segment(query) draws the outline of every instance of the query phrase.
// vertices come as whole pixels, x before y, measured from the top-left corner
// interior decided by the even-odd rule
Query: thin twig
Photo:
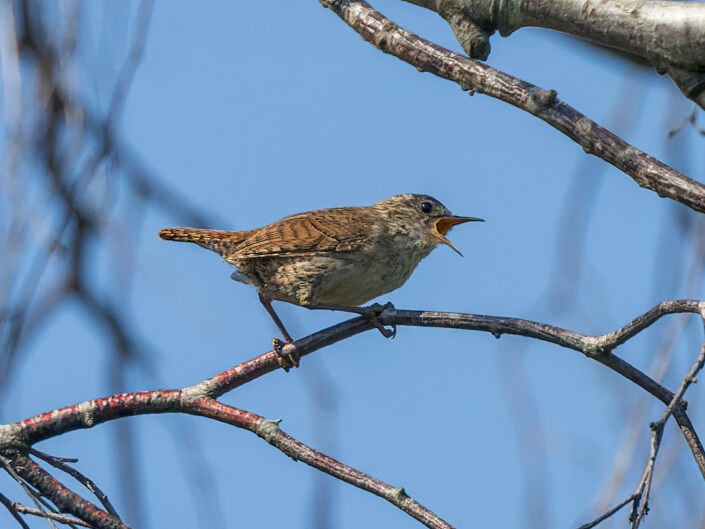
[[[655,464],[662,438],[665,425],[669,417],[673,414],[676,407],[684,408],[682,399],[689,386],[697,381],[696,376],[705,364],[705,344],[702,344],[698,358],[689,372],[684,378],[679,389],[658,421],[650,425],[652,431],[651,440],[650,455],[641,482],[635,493],[636,498],[630,518],[632,529],[637,529],[648,512],[650,494]]]
[[[152,16],[154,4],[154,0],[144,0],[140,5],[137,17],[135,33],[128,56],[122,67],[116,84],[111,103],[109,108],[107,122],[108,126],[113,126],[118,115],[122,113],[124,103],[141,60]]]
[[[581,526],[577,529],[590,529],[594,527],[617,512],[630,502],[634,500],[638,494],[634,493],[622,502],[611,509],[607,511],[600,516],[594,520]]]
[[[30,529],[29,527],[19,514],[19,513],[16,507],[16,503],[11,501],[11,500],[1,493],[0,494],[0,501],[8,510],[18,523],[23,529]]]
[[[42,515],[48,522],[53,529],[57,528],[49,517],[49,513],[47,513],[39,502],[34,492],[30,489],[22,478],[18,474],[13,467],[10,461],[4,457],[0,455],[0,463],[10,476],[17,481],[26,493],[32,500],[35,504],[37,508],[42,514]]]
[[[677,125],[672,129],[668,133],[668,138],[671,138],[678,132],[687,124],[690,123],[693,129],[702,135],[705,135],[705,129],[703,129],[698,125],[696,120],[698,109],[698,105],[694,105],[692,112]]]
[[[77,470],[64,463],[69,462],[78,462],[77,458],[59,458],[34,449],[30,449],[30,453],[72,476],[97,497],[108,513],[114,516],[119,520],[121,519],[109,500],[106,494],[89,478]]]
[[[75,525],[92,528],[93,525],[71,516],[64,515],[59,513],[48,513],[17,503],[13,503],[14,508],[19,512],[25,514],[29,514],[37,516],[45,516],[55,521],[69,525]]]
[[[64,463],[75,463],[79,462],[79,458],[73,458],[54,456],[40,451],[35,449],[30,449],[30,453],[48,462],[53,465],[57,462]]]
[[[30,488],[37,499],[47,510],[47,514],[51,517],[52,514],[60,514],[57,508],[48,501],[41,492],[31,487]],[[72,524],[67,524],[71,527],[75,529],[75,526]]]
[[[9,463],[14,472],[25,481],[33,486],[62,512],[71,514],[98,529],[129,529],[129,527],[110,514],[99,509],[93,504],[67,488],[27,456],[15,451]]]

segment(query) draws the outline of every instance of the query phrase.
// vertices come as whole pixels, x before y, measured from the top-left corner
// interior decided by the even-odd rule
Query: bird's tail
[[[246,232],[238,231],[212,230],[192,228],[169,228],[159,231],[159,238],[166,240],[190,242],[197,244],[205,248],[215,251],[224,256],[232,252],[239,242],[243,240]]]

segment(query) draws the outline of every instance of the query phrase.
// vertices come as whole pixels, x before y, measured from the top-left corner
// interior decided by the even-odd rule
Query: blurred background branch
[[[477,234],[464,262],[435,261],[425,279],[389,297],[397,304],[486,313],[527,313],[525,317],[599,333],[658,300],[702,296],[703,222],[699,214],[648,193],[618,187],[624,175],[577,149],[532,117],[485,98],[468,99],[391,58],[374,53],[319,6],[280,6],[268,26],[257,23],[260,7],[194,7],[179,20],[180,7],[162,3],[0,0],[0,61],[2,116],[0,135],[0,413],[12,421],[65,403],[66,372],[103,381],[87,398],[134,389],[136,372],[150,388],[191,382],[206,359],[231,367],[233,354],[257,350],[270,331],[226,277],[197,271],[181,252],[148,261],[160,222],[215,228],[246,228],[304,209],[368,203],[401,191],[425,191],[489,218],[487,235]],[[308,411],[313,447],[402,481],[446,516],[467,525],[489,511],[498,525],[513,517],[535,527],[568,526],[596,491],[595,505],[575,525],[591,519],[632,492],[648,455],[648,420],[658,406],[602,369],[594,373],[579,363],[573,372],[548,350],[527,360],[526,344],[504,338],[496,361],[491,342],[407,330],[383,348],[362,338],[339,348],[361,361],[341,367],[342,354],[312,359],[295,378],[269,377],[264,395],[238,391],[238,399],[254,398],[267,416],[284,416],[305,432]],[[342,527],[365,516],[381,525],[388,514],[318,472],[311,476],[274,470],[278,462],[249,444],[232,451],[232,436],[192,425],[165,419],[167,442],[137,419],[113,422],[105,447],[91,430],[90,451],[66,446],[56,452],[80,456],[83,472],[98,480],[128,524],[147,528],[151,514],[161,521],[191,513],[201,527],[226,527],[231,520],[294,515],[307,527]],[[699,126],[696,112],[652,99],[665,88],[645,74],[647,61],[619,52],[631,62],[614,63],[613,53],[580,40],[526,30],[495,43],[493,62],[513,60],[512,74],[526,65],[537,84],[553,87],[592,117],[650,153],[659,150],[644,137],[644,120],[661,107],[666,117],[654,133],[664,145],[666,130],[675,131],[669,148],[684,148]],[[704,518],[699,477],[693,475],[692,457],[675,429],[665,436],[653,478],[650,523],[697,527]],[[701,330],[675,316],[629,350],[653,379],[672,388],[689,365]],[[176,63],[187,71],[154,82],[157,95],[137,106],[130,99],[150,49],[145,44],[158,20],[164,21],[155,63]],[[58,339],[42,359],[45,371],[25,370],[56,322],[79,343],[82,361],[50,363],[76,344]],[[152,513],[149,493],[181,478],[194,501]],[[130,124],[160,138],[175,166],[156,164],[138,135],[121,129],[129,108],[143,118]],[[384,6],[412,24],[439,17],[397,0]],[[434,378],[434,366],[414,354],[434,349],[461,367]],[[20,511],[57,518],[37,490],[30,492],[42,507],[27,507],[0,496],[13,518]],[[438,423],[454,424],[454,436],[419,427],[418,413],[431,413]],[[695,150],[690,164],[662,156],[669,165],[695,178],[700,166]],[[502,476],[523,471],[524,480],[469,482],[467,475]],[[564,169],[578,157],[580,163],[559,207]],[[654,240],[653,289],[640,277]],[[276,512],[266,508],[274,482],[286,491]],[[619,90],[594,73],[598,67],[627,79]],[[302,335],[328,316],[307,314],[297,334]],[[169,444],[177,455],[160,466],[153,460]],[[98,347],[76,331],[83,323],[99,338]],[[449,28],[441,19],[432,40],[441,44]],[[566,49],[575,71],[552,62]],[[689,406],[697,427],[703,412],[697,398]],[[100,372],[83,365],[92,356],[104,357]],[[104,461],[117,484],[93,472]],[[308,20],[307,30],[292,34],[292,20]],[[26,403],[30,393],[55,396],[49,401]],[[544,360],[561,373],[547,383]],[[234,455],[238,472],[213,453]],[[159,297],[146,289],[143,275],[158,286]],[[302,407],[296,379],[312,405]],[[547,71],[560,75],[561,83],[543,81]],[[175,121],[158,113],[162,99]],[[205,303],[180,292],[204,292]],[[601,525],[624,520],[624,509]],[[181,145],[166,129],[182,130]],[[196,336],[205,353],[186,343]],[[555,239],[555,255],[541,245]],[[155,310],[149,295],[166,301]],[[149,233],[149,245],[138,240],[141,232]],[[183,163],[192,150],[196,165]],[[183,371],[163,373],[177,363]],[[684,101],[674,88],[671,100]],[[544,269],[552,282],[541,284]]]
[[[128,16],[122,43],[127,50],[121,64],[109,64],[116,56],[101,54],[101,70],[87,68],[86,41],[100,38],[84,20],[90,16],[85,4],[70,2],[47,3],[25,0],[1,2],[3,33],[0,42],[3,85],[2,174],[0,178],[0,243],[5,250],[0,265],[0,392],[4,392],[18,361],[45,326],[69,305],[78,306],[103,338],[111,359],[106,375],[108,389],[115,394],[126,390],[125,375],[130,366],[155,375],[149,347],[124,308],[128,303],[132,276],[138,259],[133,234],[138,232],[147,209],[159,208],[180,222],[206,226],[211,222],[208,215],[190,205],[142,163],[137,155],[119,140],[120,118],[143,53],[153,9],[152,0],[142,2],[131,21],[128,12],[114,5],[114,17]],[[133,425],[125,420],[116,426],[115,449],[120,462],[116,467],[122,486],[126,514],[138,527],[143,524],[140,473],[138,469]],[[96,261],[106,258],[110,269],[107,281],[101,276]]]

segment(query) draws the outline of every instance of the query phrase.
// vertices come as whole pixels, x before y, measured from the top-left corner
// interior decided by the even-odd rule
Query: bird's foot
[[[375,326],[385,338],[393,338],[396,336],[397,328],[395,324],[391,324],[391,329],[386,328],[380,321],[380,316],[384,311],[390,309],[392,310],[396,307],[390,302],[383,305],[376,303],[363,308],[362,315],[372,320],[372,321]]]
[[[311,304],[303,305],[307,308],[313,310],[327,310],[340,311],[352,313],[371,319],[373,323],[383,336],[387,338],[393,338],[396,334],[396,325],[391,325],[391,329],[387,329],[379,320],[380,315],[386,310],[395,308],[391,301],[383,305],[377,303],[364,307],[347,306],[330,304]]]
[[[272,338],[273,348],[277,356],[277,360],[280,366],[287,372],[293,367],[299,367],[299,362],[300,358],[297,352],[285,352],[284,347],[290,344],[294,344],[292,340],[285,342],[277,338]]]

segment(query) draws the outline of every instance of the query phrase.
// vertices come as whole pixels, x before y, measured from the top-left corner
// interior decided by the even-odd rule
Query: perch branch
[[[546,324],[515,318],[440,312],[387,309],[378,317],[383,325],[395,325],[451,328],[489,332],[498,338],[503,334],[515,334],[553,343],[582,353],[627,378],[668,405],[674,397],[673,393],[621,358],[613,354],[612,350],[652,324],[666,314],[683,313],[703,313],[705,303],[693,300],[664,301],[618,330],[599,336],[589,336]],[[64,433],[128,415],[177,411],[176,404],[183,393],[190,396],[206,396],[215,398],[243,384],[279,368],[277,353],[272,350],[184,390],[166,390],[118,395],[67,407],[30,418],[10,426],[15,426],[29,445]],[[318,332],[283,347],[282,354],[297,354],[302,357],[324,347],[372,328],[373,324],[365,317],[352,319]],[[673,413],[680,426],[699,467],[705,478],[705,457],[702,445],[687,415],[676,408]],[[0,444],[3,433],[0,427]]]
[[[430,527],[450,527],[445,522],[397,489],[356,471],[302,444],[280,431],[275,422],[219,403],[216,398],[233,389],[280,367],[277,352],[269,351],[257,357],[195,385],[183,389],[148,391],[111,396],[66,407],[0,427],[0,449],[13,451],[13,467],[23,479],[37,488],[62,509],[68,508],[62,500],[68,491],[20,452],[36,443],[78,429],[89,428],[104,422],[126,416],[159,413],[185,413],[205,416],[252,431],[292,457],[386,499]],[[549,325],[522,319],[446,312],[398,310],[388,306],[379,316],[379,324],[391,325],[450,328],[489,332],[498,338],[503,334],[514,334],[549,342],[577,351],[619,373],[662,401],[668,406],[664,416],[674,415],[705,478],[705,456],[703,448],[683,406],[678,405],[687,386],[694,381],[694,371],[690,372],[676,395],[612,352],[665,315],[679,313],[705,314],[705,302],[690,300],[664,301],[615,331],[597,336],[591,336]],[[358,317],[320,331],[283,347],[282,354],[297,354],[300,358],[339,341],[374,328],[374,323],[367,317]],[[81,519],[100,527],[126,527],[117,519],[74,494],[81,507],[70,512]]]

